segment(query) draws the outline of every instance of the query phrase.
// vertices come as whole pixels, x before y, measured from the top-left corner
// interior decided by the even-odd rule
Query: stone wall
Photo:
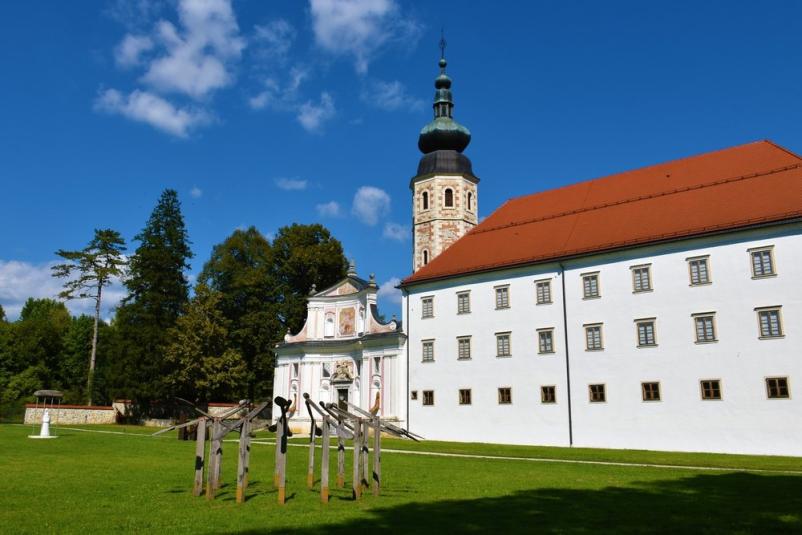
[[[99,406],[61,405],[61,407],[50,409],[51,425],[102,424],[116,424],[117,411],[113,407]],[[24,424],[40,424],[41,422],[44,409],[41,405],[37,408],[36,404],[27,404],[24,419]]]

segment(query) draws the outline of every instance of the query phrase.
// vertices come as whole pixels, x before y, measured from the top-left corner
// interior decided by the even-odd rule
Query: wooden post
[[[276,449],[275,456],[274,479],[274,487],[279,489],[279,469],[281,454],[281,444],[283,433],[283,427],[281,419],[277,420],[276,435]]]
[[[193,490],[193,496],[200,496],[203,488],[204,459],[205,455],[206,417],[201,417],[198,421],[197,425],[196,438],[195,467],[195,474]]]
[[[216,438],[219,432],[219,422],[215,418],[211,427],[211,436],[209,454],[209,464],[207,472],[207,482],[206,495],[207,499],[213,499],[215,495],[215,491],[218,487],[217,480],[218,475],[217,466],[219,462],[219,457],[217,453],[219,449],[219,439]]]
[[[361,442],[362,448],[362,458],[361,479],[361,483],[364,489],[369,489],[370,485],[368,480],[369,466],[369,435],[370,423],[368,419],[362,419],[362,438]]]
[[[338,444],[337,453],[337,461],[338,465],[337,474],[337,479],[336,484],[338,488],[343,488],[345,479],[345,442],[344,433],[345,431],[342,418],[338,418],[337,431]]]
[[[309,448],[308,461],[307,484],[308,488],[312,490],[314,483],[315,448],[316,446],[315,431],[315,423],[314,419],[311,419],[310,426],[310,433]]]
[[[239,451],[237,480],[236,499],[237,503],[243,503],[244,499],[245,491],[247,487],[250,444],[250,421],[243,421],[240,430]]]
[[[374,419],[374,432],[373,455],[373,496],[379,496],[381,484],[381,436],[380,419],[377,415]]]
[[[330,442],[329,419],[324,416],[322,423],[323,427],[322,434],[321,476],[321,503],[328,503],[329,499],[329,456]]]
[[[222,447],[223,443],[221,437],[217,442],[216,456],[215,467],[215,490],[221,488],[222,480],[222,468],[223,452]],[[217,430],[215,435],[221,434],[223,426],[221,420],[217,418]]]
[[[353,500],[359,500],[361,496],[360,460],[361,450],[361,434],[362,428],[360,419],[356,419],[354,424],[353,455],[353,470],[352,493]]]

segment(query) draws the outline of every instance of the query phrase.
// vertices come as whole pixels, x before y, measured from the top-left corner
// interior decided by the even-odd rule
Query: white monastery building
[[[452,118],[451,82],[443,58],[435,85],[434,120],[421,131],[418,145],[423,154],[411,187],[413,198],[413,274],[403,281],[403,333],[394,322],[384,326],[375,319],[375,284],[350,276],[341,285],[310,297],[307,327],[280,347],[275,390],[283,396],[301,389],[323,399],[357,399],[363,408],[371,404],[374,391],[382,392],[382,413],[428,439],[565,446],[765,454],[802,455],[802,157],[765,140],[508,200],[479,224],[477,179],[464,152],[471,134]],[[343,309],[353,310],[364,326],[343,330]],[[342,361],[354,363],[349,379],[332,375]]]

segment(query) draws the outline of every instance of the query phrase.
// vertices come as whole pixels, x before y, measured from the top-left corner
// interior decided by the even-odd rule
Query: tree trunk
[[[91,406],[92,405],[94,373],[95,367],[99,319],[101,304],[102,284],[99,283],[97,293],[95,310],[93,334],[90,359],[87,381],[87,404]]]

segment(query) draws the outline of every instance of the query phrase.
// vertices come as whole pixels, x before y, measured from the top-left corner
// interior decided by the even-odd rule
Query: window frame
[[[538,338],[538,354],[544,355],[545,354],[552,354],[556,353],[555,343],[554,336],[555,327],[549,327],[545,328],[536,329],[537,334]],[[546,333],[550,334],[550,341],[551,349],[544,352],[541,342],[541,333]]]
[[[472,335],[464,335],[462,336],[457,336],[457,360],[459,361],[472,360]],[[468,351],[468,357],[461,357],[461,350],[460,345],[462,341],[467,341]]]
[[[510,285],[508,284],[495,286],[494,287],[495,310],[505,310],[511,308],[510,297]],[[499,296],[502,292],[506,292],[506,305],[499,305]]]
[[[426,363],[435,362],[435,350],[434,352],[435,339],[421,339],[422,349],[422,353],[421,362]],[[427,344],[431,346],[431,358],[426,359],[426,348]]]
[[[553,304],[551,283],[553,279],[540,279],[534,281],[535,285],[535,289],[536,305],[544,305]],[[539,288],[541,285],[546,286],[548,293],[548,300],[541,301],[540,299]]]
[[[496,358],[512,358],[511,341],[511,331],[504,331],[495,333],[496,341]],[[508,353],[504,354],[499,353],[499,342],[500,338],[505,336],[507,337],[507,347]]]
[[[747,249],[749,257],[751,277],[753,280],[771,278],[777,276],[777,271],[776,260],[774,252],[774,245],[769,245],[765,246],[755,247]],[[754,254],[768,252],[770,265],[772,271],[768,274],[757,275],[755,271]]]
[[[455,208],[455,195],[453,187],[449,186],[443,189],[443,208]],[[451,204],[448,204],[448,195],[449,191],[451,195]]]
[[[719,341],[716,317],[716,311],[711,312],[691,313],[694,342],[696,344],[703,344],[716,343]],[[701,341],[698,337],[697,320],[708,317],[712,318],[713,338],[709,340],[705,339]]]
[[[606,392],[606,383],[593,383],[588,385],[589,403],[607,403]],[[601,393],[602,399],[594,399],[594,394],[593,387],[601,387]]]
[[[636,328],[636,348],[653,348],[658,346],[657,340],[656,325],[656,317],[652,317],[648,318],[643,318],[635,319],[634,321]],[[653,341],[651,344],[647,343],[641,343],[640,330],[641,324],[651,324],[652,328],[652,337]]]
[[[425,190],[421,192],[421,211],[426,211],[430,210],[431,206],[430,199],[430,195],[428,190]]]
[[[429,250],[427,249],[423,249],[422,252],[422,264],[423,266],[428,265],[429,261],[430,261],[429,254]]]
[[[434,298],[433,294],[428,296],[421,296],[421,319],[429,319],[434,318]],[[429,305],[429,315],[426,314],[427,308],[427,301]]]
[[[471,192],[469,189],[466,193],[466,209],[467,211],[472,213],[475,211],[473,207],[474,205],[475,199],[475,195],[472,190]]]
[[[596,271],[594,272],[588,272],[580,274],[583,300],[597,299],[601,298],[600,271]],[[596,294],[592,294],[588,295],[585,291],[585,279],[590,277],[595,277],[596,281]]]
[[[459,388],[458,391],[458,405],[463,406],[468,406],[472,405],[472,390],[469,388]],[[467,402],[464,402],[463,393],[467,393]]]
[[[662,401],[662,397],[661,386],[660,381],[641,381],[641,385],[642,399],[643,402],[657,402]],[[655,390],[657,397],[655,398],[647,399],[646,391],[646,385],[656,385],[656,390]]]
[[[556,389],[556,385],[541,385],[541,404],[557,404]],[[551,400],[547,400],[545,395],[546,389],[551,389]]]
[[[787,400],[791,399],[791,389],[790,380],[788,376],[768,376],[763,379],[765,379],[765,383],[767,400]],[[785,388],[787,395],[783,397],[784,396],[771,396],[771,391],[769,382],[773,380],[785,380]]]
[[[498,387],[498,405],[513,405],[512,396],[512,387],[508,386],[503,387]],[[503,401],[502,391],[506,391],[506,394],[508,394],[508,401]]]
[[[702,401],[723,401],[723,392],[722,381],[719,379],[702,379],[699,381],[700,387],[700,396]],[[715,390],[718,392],[718,397],[706,397],[705,394],[706,390],[705,387],[705,383],[716,383],[717,386]]]
[[[586,347],[585,351],[604,351],[604,343],[603,322],[596,322],[594,323],[584,324],[583,327],[585,337]],[[599,327],[599,347],[595,347],[591,348],[588,343],[588,329]]]
[[[434,390],[422,390],[422,406],[434,406],[435,403]],[[430,399],[427,404],[427,394]]]
[[[652,264],[642,264],[630,266],[632,282],[632,293],[637,294],[646,293],[654,291],[653,282],[653,277],[651,268]],[[636,284],[636,272],[639,272],[645,269],[648,285],[646,288],[637,289]]]
[[[686,258],[686,262],[688,267],[689,285],[691,287],[695,287],[711,285],[713,282],[711,271],[710,255],[700,255]],[[693,280],[692,263],[704,261],[707,276],[707,280],[704,282],[694,283]]]
[[[756,313],[758,324],[758,339],[763,340],[780,339],[785,337],[785,334],[782,315],[782,305],[758,307],[754,309]],[[775,335],[771,334],[763,334],[763,328],[761,314],[775,312],[777,313],[777,321],[779,329],[779,334]]]
[[[471,314],[471,309],[470,290],[462,290],[457,292],[456,291],[457,301],[457,315]],[[467,299],[467,310],[460,310],[460,299],[464,297]]]

